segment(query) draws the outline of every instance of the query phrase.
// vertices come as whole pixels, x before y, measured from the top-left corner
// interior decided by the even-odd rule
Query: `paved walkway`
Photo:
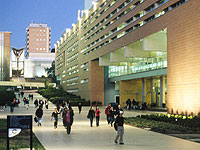
[[[102,112],[100,120],[100,127],[95,127],[97,126],[91,127],[89,125],[89,121],[86,117],[89,107],[84,107],[82,113],[78,115],[78,111],[77,107],[73,108],[75,113],[74,124],[73,123],[71,134],[67,135],[66,131],[62,125],[61,118],[59,121],[58,129],[53,129],[53,122],[49,120],[52,112],[55,107],[51,103],[48,110],[44,109],[44,113],[42,125],[40,128],[34,122],[34,126],[33,130],[34,132],[45,148],[47,150],[64,150],[68,149],[73,150],[130,150],[196,150],[200,149],[200,144],[170,136],[149,131],[125,125],[125,130],[124,141],[125,145],[119,145],[114,143],[114,139],[116,135],[114,128],[107,125],[104,113],[104,109],[102,107]],[[30,114],[34,115],[35,109],[31,101],[29,110],[26,110],[25,106],[21,103],[20,107],[15,109],[13,115],[22,114]],[[124,116],[135,116],[141,113],[148,113],[139,111],[135,112],[130,112],[126,111]],[[5,116],[11,113],[7,107],[4,112],[0,112],[0,117],[7,117]],[[39,94],[34,93],[34,98],[41,98]]]

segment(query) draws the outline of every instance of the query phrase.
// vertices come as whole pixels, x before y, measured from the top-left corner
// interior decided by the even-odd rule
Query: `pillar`
[[[142,105],[145,101],[146,103],[146,78],[142,78]]]
[[[165,103],[165,75],[161,75],[163,76],[160,76],[160,106],[162,109],[162,103]]]

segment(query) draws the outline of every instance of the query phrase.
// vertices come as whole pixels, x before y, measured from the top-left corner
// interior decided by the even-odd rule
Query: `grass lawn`
[[[30,146],[30,130],[28,129],[26,130],[22,130],[17,136],[10,138],[10,149],[15,150],[19,149],[20,148],[29,148]],[[7,148],[7,120],[5,119],[0,119],[0,150],[6,150]],[[45,150],[44,148],[37,138],[33,132],[33,148],[36,150]]]

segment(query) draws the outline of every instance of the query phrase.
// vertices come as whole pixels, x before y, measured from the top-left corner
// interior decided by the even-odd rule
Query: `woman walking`
[[[54,129],[58,128],[57,127],[58,121],[58,117],[59,111],[58,113],[57,108],[55,108],[54,111],[51,116],[51,121],[53,117],[54,123]]]
[[[96,111],[96,126],[99,126],[100,115],[101,111],[99,107],[100,106],[97,106]]]
[[[65,108],[65,111],[63,113],[63,123],[65,127],[67,130],[67,134],[70,134],[71,130],[71,128],[73,121],[73,110],[70,108],[71,109]]]
[[[87,116],[88,119],[90,119],[90,125],[92,128],[93,124],[93,118],[95,117],[95,113],[93,107],[94,106],[91,106]]]

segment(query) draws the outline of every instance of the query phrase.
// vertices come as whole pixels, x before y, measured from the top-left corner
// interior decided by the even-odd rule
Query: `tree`
[[[52,82],[56,83],[55,69],[55,61],[53,61],[50,68],[45,68],[45,70],[47,73],[48,78],[52,78]]]
[[[15,97],[14,91],[8,90],[8,89],[4,87],[0,87],[0,105],[10,104],[13,100]]]

